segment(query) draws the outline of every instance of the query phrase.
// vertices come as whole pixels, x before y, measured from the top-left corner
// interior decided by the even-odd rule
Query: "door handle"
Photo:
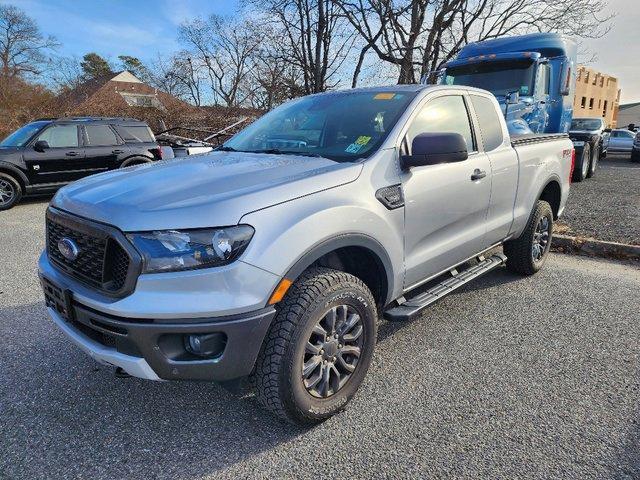
[[[79,152],[75,151],[69,151],[68,153],[67,151],[65,155],[70,157],[74,157],[79,155]]]
[[[118,149],[114,149],[116,150],[112,150],[112,152],[113,154],[117,154],[124,153],[124,150]]]
[[[475,169],[471,176],[471,180],[474,181],[479,180],[485,177],[486,177],[486,171],[478,169]]]

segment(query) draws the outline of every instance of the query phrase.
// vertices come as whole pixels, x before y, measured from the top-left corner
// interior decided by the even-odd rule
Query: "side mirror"
[[[505,98],[505,100],[506,104],[511,105],[518,104],[520,101],[520,95],[519,91],[515,91],[515,92],[508,93]]]
[[[402,155],[401,162],[403,167],[407,168],[445,163],[464,161],[468,158],[468,154],[466,142],[463,136],[457,133],[444,133],[423,133],[416,136],[412,142],[412,155]]]
[[[39,140],[34,143],[33,148],[36,151],[41,153],[50,148],[48,142],[44,140]]]

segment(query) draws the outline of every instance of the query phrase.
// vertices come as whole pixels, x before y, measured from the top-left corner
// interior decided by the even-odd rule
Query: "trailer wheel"
[[[573,176],[573,181],[577,182],[581,182],[587,178],[590,166],[591,154],[591,144],[586,142],[582,150],[582,154],[576,163]]]

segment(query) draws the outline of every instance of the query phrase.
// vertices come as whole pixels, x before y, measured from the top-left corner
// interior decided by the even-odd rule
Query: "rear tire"
[[[631,162],[638,163],[640,163],[640,150],[636,151],[637,150],[632,150],[632,153],[630,158]]]
[[[549,202],[539,200],[536,204],[525,229],[521,235],[516,239],[505,242],[504,247],[504,252],[507,257],[507,268],[513,272],[525,275],[532,275],[541,269],[545,262],[551,245],[553,230],[553,213]]]
[[[257,398],[262,405],[280,417],[293,423],[309,425],[323,421],[343,409],[357,391],[365,376],[373,356],[377,331],[377,313],[375,301],[370,291],[360,279],[347,273],[326,268],[310,268],[293,284],[282,302],[277,306],[278,312],[271,326],[257,360],[254,381]]]
[[[13,176],[0,172],[0,211],[9,209],[16,205],[21,199],[23,194],[21,185]]]
[[[590,161],[590,165],[587,177],[590,178],[594,176],[596,172],[601,155],[600,154],[600,147],[596,147],[592,149],[592,153]]]
[[[585,143],[580,158],[576,162],[576,163],[573,175],[573,181],[577,182],[581,182],[587,178],[590,167],[591,153],[591,146],[589,143]]]

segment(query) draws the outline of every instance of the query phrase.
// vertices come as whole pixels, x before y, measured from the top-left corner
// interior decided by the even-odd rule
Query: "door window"
[[[107,125],[86,125],[85,128],[89,146],[109,146],[118,145],[118,140],[112,129]]]
[[[439,97],[428,102],[422,109],[414,120],[409,129],[407,135],[407,139],[408,147],[411,148],[413,140],[417,135],[424,133],[458,133],[463,136],[467,144],[467,148],[470,152],[476,150],[468,113],[463,97],[456,95]]]
[[[470,96],[478,120],[480,132],[482,137],[485,151],[492,151],[503,143],[503,137],[502,122],[497,113],[495,105],[490,98],[475,95]]]
[[[45,130],[37,139],[39,141],[46,141],[50,148],[69,148],[78,147],[78,133],[76,125],[53,125]]]

